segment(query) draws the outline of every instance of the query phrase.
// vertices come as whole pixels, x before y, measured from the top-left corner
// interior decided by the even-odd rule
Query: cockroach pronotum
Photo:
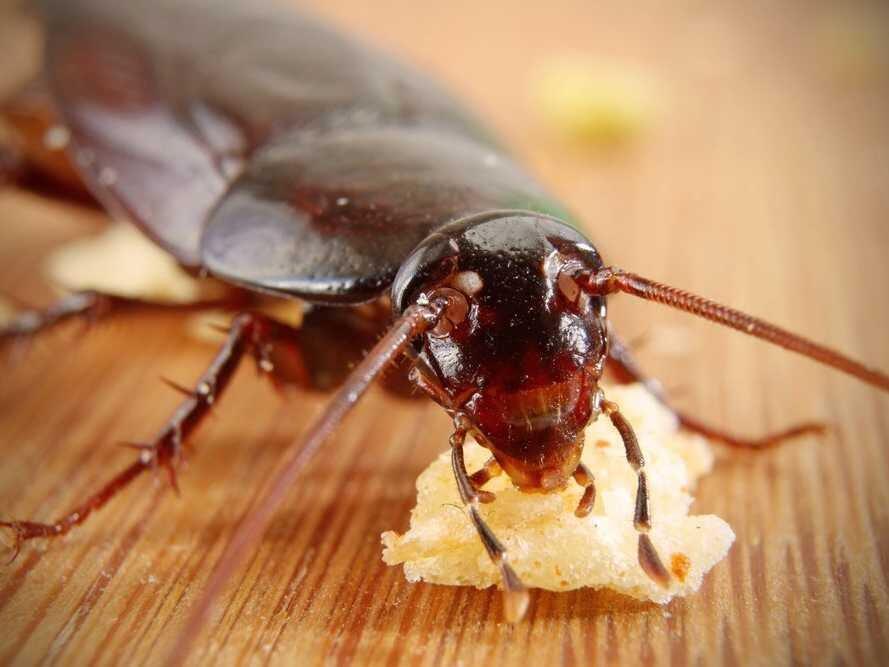
[[[79,506],[55,522],[2,521],[17,542],[60,536],[79,525],[144,471],[161,465],[173,483],[183,444],[224,391],[241,359],[249,355],[272,380],[310,387],[317,384],[305,338],[327,318],[352,321],[328,307],[390,302],[395,319],[369,353],[347,374],[323,414],[285,454],[283,464],[253,513],[238,527],[178,643],[176,656],[182,657],[228,577],[259,538],[292,483],[376,377],[396,361],[410,367],[409,378],[453,417],[452,463],[459,494],[488,554],[502,575],[506,618],[518,622],[527,608],[528,594],[478,508],[495,497],[482,486],[491,476],[503,473],[522,491],[551,493],[574,481],[586,488],[576,514],[588,514],[596,493],[592,474],[580,463],[584,427],[604,413],[622,437],[628,462],[638,475],[634,518],[640,567],[658,584],[669,586],[670,577],[651,538],[645,463],[631,425],[599,386],[606,367],[657,392],[606,323],[606,297],[621,292],[691,313],[794,351],[889,392],[889,375],[774,325],[693,294],[608,265],[559,204],[512,160],[489,132],[436,85],[409,68],[298,13],[270,4],[172,0],[130,2],[45,0],[41,8],[47,35],[40,89],[7,106],[6,118],[22,132],[21,173],[47,137],[60,151],[36,165],[44,177],[77,189],[81,184],[111,214],[126,216],[190,271],[220,279],[243,301],[256,292],[318,305],[299,331],[248,309],[235,316],[220,351],[153,442],[143,445],[135,461]],[[4,341],[31,336],[60,322],[147,305],[117,297],[84,292],[69,296],[47,310],[22,313],[2,333]],[[744,440],[677,413],[682,426],[730,445],[755,448],[821,429],[818,424],[803,424],[764,438]],[[465,467],[462,446],[470,433],[492,453],[488,465],[472,476]],[[282,371],[281,358],[295,359],[299,372]]]

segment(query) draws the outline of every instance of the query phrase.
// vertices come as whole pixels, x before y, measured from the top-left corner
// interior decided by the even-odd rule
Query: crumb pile
[[[190,276],[180,267],[172,256],[149,240],[133,225],[126,223],[114,223],[98,235],[64,244],[47,258],[45,269],[48,278],[58,286],[70,291],[93,290],[108,294],[174,303],[186,303],[209,297],[204,292],[207,281],[200,281]]]
[[[94,290],[103,293],[161,303],[180,304],[224,298],[228,287],[213,279],[199,279],[187,274],[171,255],[151,241],[132,224],[120,222],[110,225],[98,235],[64,244],[49,256],[45,264],[45,273],[52,283],[68,291]],[[230,325],[233,315],[230,311],[207,309],[191,316],[185,321],[186,331],[195,340],[216,344],[226,337],[218,331]],[[256,300],[251,307],[267,314],[282,322],[298,328],[302,320],[303,307],[292,300],[274,299]],[[0,302],[0,324],[5,316],[4,304]]]
[[[735,536],[724,520],[712,515],[689,515],[691,485],[712,467],[713,455],[705,439],[679,431],[675,419],[640,385],[606,387],[606,396],[618,404],[635,429],[646,460],[653,527],[650,535],[673,579],[669,589],[662,589],[644,574],[637,562],[637,534],[632,524],[636,477],[626,460],[622,442],[608,419],[602,417],[588,428],[583,460],[595,476],[598,495],[592,515],[578,519],[573,513],[583,491],[573,482],[562,492],[548,495],[520,493],[503,474],[484,486],[497,495],[495,502],[481,506],[482,515],[508,550],[510,563],[528,586],[558,591],[587,587],[606,587],[638,599],[665,603],[673,597],[697,591],[706,572],[726,556]],[[499,573],[489,559],[459,499],[450,464],[450,452],[443,453],[419,476],[417,504],[412,512],[409,531],[402,535],[390,531],[383,534],[383,561],[390,565],[403,564],[407,580],[483,588],[500,583]],[[489,458],[489,451],[472,442],[464,449],[468,470],[473,473]]]

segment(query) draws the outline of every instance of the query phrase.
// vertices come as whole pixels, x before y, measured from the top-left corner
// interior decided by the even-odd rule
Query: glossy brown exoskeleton
[[[444,408],[461,413],[480,435],[500,466],[519,488],[530,491],[549,491],[562,488],[577,469],[583,444],[583,430],[600,409],[597,383],[604,369],[608,341],[604,297],[585,294],[562,271],[569,264],[599,269],[603,262],[582,234],[549,217],[513,212],[495,212],[469,217],[446,226],[423,241],[402,266],[393,286],[394,306],[403,311],[424,293],[447,295],[451,302],[444,316],[419,347],[413,376]]]
[[[575,482],[585,489],[576,513],[585,517],[595,502],[594,477],[580,462],[585,426],[604,413],[622,436],[628,462],[638,475],[635,515],[640,566],[657,583],[669,587],[670,578],[651,539],[645,463],[631,426],[599,385],[606,365],[621,379],[645,380],[606,322],[606,297],[619,291],[678,308],[796,351],[889,391],[889,376],[733,309],[608,266],[561,206],[441,89],[407,67],[316,22],[274,4],[185,1],[46,0],[41,3],[46,35],[44,74],[25,104],[8,104],[5,117],[21,131],[21,164],[41,153],[37,166],[69,185],[72,165],[94,199],[114,214],[127,216],[187,268],[225,282],[242,304],[257,293],[296,298],[321,306],[354,306],[354,318],[316,307],[298,330],[249,310],[236,315],[221,350],[153,441],[142,445],[135,461],[79,506],[55,522],[0,521],[20,541],[61,535],[82,522],[143,471],[163,465],[173,483],[183,444],[221,395],[245,354],[274,380],[311,388],[323,384],[320,359],[333,343],[320,334],[335,324],[342,342],[376,319],[387,293],[396,317],[385,335],[349,374],[321,417],[292,448],[259,505],[235,533],[183,635],[176,653],[180,658],[228,576],[262,532],[294,480],[375,377],[396,361],[408,359],[411,380],[453,416],[452,459],[457,487],[485,547],[502,574],[509,619],[518,620],[524,613],[528,595],[478,508],[495,497],[482,486],[502,472],[522,491],[548,493]],[[74,317],[101,316],[148,304],[91,292],[72,296],[44,311],[25,312],[0,333],[6,340],[24,337]],[[765,445],[820,428],[809,423],[755,441],[732,437],[679,414],[682,425],[734,445]],[[469,433],[491,451],[491,461],[472,475],[465,468],[462,446]],[[45,159],[47,145],[57,153],[70,159]],[[33,129],[44,118],[45,134]]]

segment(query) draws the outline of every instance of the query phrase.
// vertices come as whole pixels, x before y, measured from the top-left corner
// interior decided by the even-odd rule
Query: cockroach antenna
[[[190,647],[199,634],[215,601],[231,575],[241,564],[255,543],[263,534],[276,510],[284,500],[301,471],[310,463],[326,440],[346,415],[356,404],[377,376],[396,359],[424,332],[435,326],[448,304],[447,297],[433,299],[425,305],[416,305],[408,309],[356,367],[303,438],[293,443],[283,455],[284,462],[255,506],[238,526],[210,576],[203,593],[193,609],[183,631],[179,635],[170,658],[170,665],[181,665],[187,657]]]
[[[585,291],[595,296],[604,296],[621,292],[668,306],[734,329],[792,351],[838,370],[889,393],[889,376],[880,370],[868,366],[832,349],[812,341],[765,321],[701,296],[613,267],[606,267],[594,272],[577,272],[572,276]]]

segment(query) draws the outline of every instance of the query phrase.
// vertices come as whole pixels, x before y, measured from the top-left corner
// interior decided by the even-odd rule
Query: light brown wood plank
[[[719,298],[889,369],[889,157],[889,70],[878,67],[855,82],[833,70],[819,34],[839,9],[826,2],[527,3],[363,3],[335,0],[316,4],[319,13],[433,71],[476,108],[534,170],[587,222],[590,234],[609,262]],[[255,556],[226,590],[193,664],[702,664],[882,664],[889,651],[889,398],[842,376],[737,335],[626,297],[612,300],[611,317],[626,338],[667,327],[685,332],[690,349],[677,355],[642,348],[642,359],[695,413],[751,434],[801,419],[827,419],[834,429],[822,442],[808,440],[760,455],[725,454],[700,487],[694,511],[721,515],[736,529],[737,543],[695,596],[660,608],[605,592],[533,593],[529,619],[515,628],[502,624],[498,593],[410,584],[380,561],[379,533],[407,525],[417,473],[447,444],[447,419],[430,403],[401,401],[375,390],[351,417],[273,522]],[[0,569],[0,664],[159,664],[233,530],[275,467],[284,448],[323,407],[324,396],[301,393],[284,402],[248,369],[240,372],[213,421],[201,430],[177,500],[160,481],[144,480],[58,544],[27,546],[15,564]],[[188,383],[201,372],[213,349],[186,338],[177,317],[135,316],[78,338],[66,332],[41,342],[19,365],[4,368],[0,385],[0,514],[48,520],[81,498],[130,459],[114,442],[150,437],[178,401],[157,379],[161,374]],[[649,73],[663,107],[654,125],[635,145],[605,156],[567,149],[544,132],[527,98],[530,73],[549,55],[566,51],[632,64]],[[33,302],[46,302],[52,293],[40,280],[40,259],[57,243],[94,231],[98,221],[74,207],[46,202],[17,191],[0,193],[0,289]],[[889,15],[876,3],[847,7],[861,17],[889,43]]]

